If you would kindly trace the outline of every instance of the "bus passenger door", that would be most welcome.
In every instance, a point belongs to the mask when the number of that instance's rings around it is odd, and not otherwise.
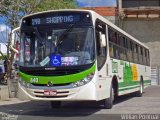
[[[97,62],[98,74],[98,78],[96,82],[96,87],[98,91],[97,90],[98,96],[98,98],[101,99],[106,98],[106,94],[107,88],[106,90],[107,83],[106,79],[107,73],[107,68],[106,70],[107,66],[106,64],[107,56],[107,44],[106,46],[107,41],[106,28],[106,24],[103,22],[99,20],[96,21],[96,26],[95,30],[96,34],[96,46]]]

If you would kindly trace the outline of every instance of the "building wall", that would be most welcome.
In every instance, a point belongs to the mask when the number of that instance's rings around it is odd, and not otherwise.
[[[160,0],[122,0],[122,8],[136,7],[140,7],[149,6],[160,6]]]
[[[115,16],[104,16],[104,18],[105,18],[114,24],[116,24],[117,20]]]
[[[160,18],[155,19],[147,18],[141,19],[143,18],[126,18],[122,19],[120,18],[122,17],[118,16],[118,12],[125,6],[127,8],[134,7],[132,3],[133,2],[135,2],[136,7],[152,5],[155,6],[155,5],[159,6],[160,4],[156,4],[159,3],[160,3],[160,0],[131,0],[118,0],[118,6],[116,7],[101,7],[83,8],[84,9],[88,9],[96,11],[98,13],[103,16],[107,19],[121,28],[125,31],[132,35],[132,36],[136,38],[145,44],[150,48],[151,64],[152,66],[156,66],[160,65],[160,54],[159,56],[160,50]]]
[[[116,16],[117,12],[117,8],[115,7],[84,7],[86,8],[81,8],[83,9],[92,10],[103,16]]]
[[[83,9],[92,10],[106,18],[108,20],[115,24],[116,20],[116,17],[115,17],[117,14],[117,7],[84,7],[86,8],[81,8]]]
[[[139,40],[145,44],[150,48],[151,64],[152,66],[156,66],[160,65],[160,19],[149,19],[151,20],[143,19],[125,19],[120,21],[119,21],[118,25],[124,30]]]

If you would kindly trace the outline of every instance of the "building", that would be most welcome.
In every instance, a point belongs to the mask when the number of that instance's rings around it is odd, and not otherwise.
[[[159,52],[160,54],[160,47],[159,49],[160,43],[160,0],[118,0],[118,14],[119,18],[118,25],[120,27],[135,37],[148,46],[149,46],[150,50],[151,64],[152,69],[151,70],[151,76],[152,84],[160,84],[160,57]]]
[[[160,4],[160,0],[117,0],[117,7],[100,7],[86,8],[93,10],[97,12],[108,19],[115,24],[125,31],[133,36],[139,40],[143,43],[147,45],[150,49],[150,53],[152,70],[152,77],[154,78],[153,80],[156,84],[160,84],[160,54],[159,56],[160,50]]]
[[[86,7],[82,9],[92,10],[98,13],[107,19],[115,24],[116,22],[117,21],[115,16],[119,15],[117,14],[118,12],[117,11],[117,7]]]
[[[118,5],[119,17],[118,26],[132,35],[148,46],[149,46],[150,49],[151,63],[152,66],[159,66],[160,64],[160,57],[159,55],[160,51],[159,47],[160,43],[160,0],[118,0]]]
[[[84,9],[88,9],[93,10],[95,11],[103,16],[118,26],[122,29],[130,34],[148,46],[149,46],[151,54],[150,53],[151,57],[152,66],[160,66],[160,60],[159,62],[160,57],[159,55],[160,51],[159,47],[160,43],[160,0],[117,0],[117,7],[89,7]]]

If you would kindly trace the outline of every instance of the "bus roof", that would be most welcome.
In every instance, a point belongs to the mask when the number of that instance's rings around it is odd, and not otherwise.
[[[39,12],[27,15],[23,17],[22,18],[22,19],[27,17],[40,14],[54,12],[56,12],[63,11],[61,12],[66,11],[75,11],[79,12],[83,11],[92,12],[96,13],[94,11],[90,10],[76,9],[61,9],[57,10],[51,10]]]
[[[120,28],[118,27],[108,20],[94,11],[90,10],[76,9],[62,9],[58,10],[51,10],[47,11],[39,12],[24,16],[22,19],[23,19],[30,16],[35,15],[46,13],[54,12],[63,11],[75,11],[79,12],[84,11],[90,12],[92,15],[93,17],[94,15],[94,19],[98,18],[104,22],[111,27],[115,29],[127,37],[141,45],[146,48],[149,49],[149,47],[145,45],[141,42],[126,32]]]

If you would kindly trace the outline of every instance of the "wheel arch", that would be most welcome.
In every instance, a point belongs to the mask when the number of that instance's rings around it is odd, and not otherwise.
[[[115,96],[118,96],[118,79],[116,75],[114,75],[112,79],[112,85],[115,91]]]
[[[143,85],[144,83],[143,74],[142,76],[141,74],[140,79],[140,83],[141,81]]]

